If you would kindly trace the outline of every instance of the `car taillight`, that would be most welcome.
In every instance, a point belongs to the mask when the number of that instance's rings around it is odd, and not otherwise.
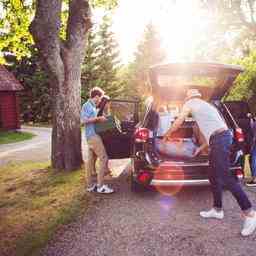
[[[238,142],[244,142],[244,136],[243,132],[241,128],[236,128],[235,131],[235,137]]]
[[[146,128],[138,128],[135,132],[134,134],[135,142],[146,142],[148,140],[149,136],[149,130]]]
[[[152,174],[150,174],[150,173],[146,171],[143,171],[139,173],[137,177],[138,181],[142,184],[146,185],[149,184],[152,178]]]
[[[242,170],[238,169],[237,168],[235,175],[236,173],[236,177],[240,180],[244,178],[244,174]]]

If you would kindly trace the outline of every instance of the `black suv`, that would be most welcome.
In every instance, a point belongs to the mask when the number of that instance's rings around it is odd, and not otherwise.
[[[177,158],[166,155],[157,151],[155,144],[155,140],[162,139],[164,133],[175,119],[177,117],[183,103],[187,90],[191,88],[199,89],[203,98],[216,106],[223,118],[234,135],[234,140],[230,158],[231,162],[231,166],[230,171],[239,179],[243,178],[243,161],[246,148],[244,135],[242,130],[238,125],[241,121],[241,116],[237,115],[235,109],[240,109],[242,102],[222,102],[221,99],[231,87],[235,79],[243,70],[240,66],[219,64],[220,63],[171,63],[167,64],[152,66],[149,76],[152,88],[152,95],[145,101],[144,114],[140,121],[138,116],[139,104],[137,101],[126,101],[116,100],[112,102],[112,110],[121,122],[121,130],[112,134],[102,135],[103,140],[109,159],[131,158],[132,169],[131,174],[131,186],[132,190],[137,191],[152,186],[162,187],[167,186],[205,185],[209,183],[208,177],[209,163],[207,153],[193,158]],[[191,117],[184,121],[182,127],[173,135],[177,139],[190,139],[193,135],[193,127],[195,122]],[[242,117],[242,119],[247,119],[246,112]],[[248,126],[248,119],[244,124]],[[156,105],[162,106],[156,109]],[[248,128],[243,127],[244,131]]]

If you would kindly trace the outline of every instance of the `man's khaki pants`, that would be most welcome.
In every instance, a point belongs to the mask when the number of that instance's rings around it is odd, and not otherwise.
[[[88,147],[88,159],[87,174],[87,178],[88,186],[91,186],[93,181],[92,180],[92,176],[95,172],[95,166],[96,160],[98,157],[99,161],[99,170],[97,176],[97,183],[100,187],[103,185],[103,181],[104,175],[107,171],[108,155],[107,157],[106,151],[101,138],[98,134],[87,139]]]

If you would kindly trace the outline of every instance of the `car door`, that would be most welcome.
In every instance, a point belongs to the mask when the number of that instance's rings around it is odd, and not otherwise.
[[[131,154],[132,140],[135,129],[135,127],[139,120],[139,114],[138,116],[139,108],[139,102],[134,100],[124,100],[114,99],[110,101],[110,115],[114,117],[117,122],[119,123],[119,127],[118,131],[114,132],[99,134],[102,138],[109,159],[116,159],[129,158]]]
[[[238,125],[242,130],[245,138],[245,153],[249,153],[250,146],[252,141],[253,135],[250,123],[250,118],[247,113],[251,113],[250,110],[248,103],[244,101],[225,101],[223,102],[230,112]]]

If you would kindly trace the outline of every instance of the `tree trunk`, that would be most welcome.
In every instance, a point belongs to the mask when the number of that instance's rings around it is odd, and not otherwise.
[[[71,65],[68,60],[64,59],[65,72],[65,79],[62,83],[58,83],[53,86],[53,118],[52,145],[52,153],[51,157],[52,163],[53,168],[59,169],[71,170],[76,169],[80,167],[82,162],[81,143],[80,115],[81,99],[80,92],[81,88],[80,79],[80,72],[74,63]]]
[[[61,14],[62,0],[37,0],[35,17],[30,27],[31,32],[38,48],[50,78],[52,90],[52,106],[53,120],[52,143],[52,149],[51,158],[53,167],[58,170],[73,170],[79,168],[82,162],[81,141],[80,117],[81,99],[81,66],[85,53],[86,33],[91,26],[90,19],[90,8],[87,0],[69,0],[69,15],[66,33],[66,40],[60,39]]]

